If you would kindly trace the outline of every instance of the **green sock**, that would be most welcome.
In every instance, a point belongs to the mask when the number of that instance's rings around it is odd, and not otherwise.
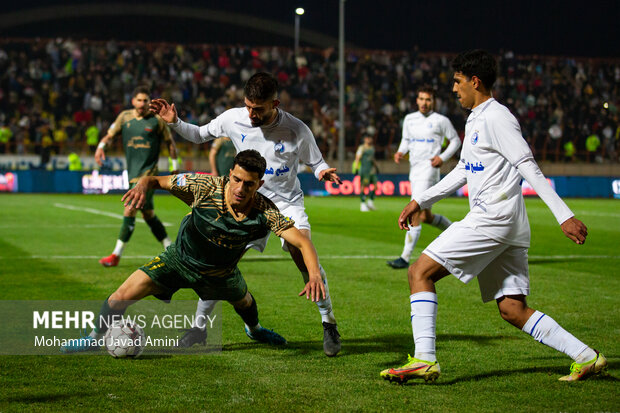
[[[161,242],[163,239],[167,237],[167,233],[163,224],[159,219],[157,216],[152,216],[154,217],[146,221],[146,222],[149,226],[153,234],[157,240]]]
[[[259,322],[258,318],[258,314],[256,301],[252,295],[252,303],[250,307],[245,309],[239,309],[235,308],[235,310],[240,316],[244,322],[247,326],[252,327],[256,326]]]
[[[128,242],[130,239],[135,227],[135,217],[123,217],[123,221],[120,232],[119,237],[120,240],[124,242]]]
[[[98,335],[104,335],[108,329],[116,319],[124,314],[125,310],[114,310],[110,307],[108,301],[109,297],[105,299],[105,300],[102,306],[98,317],[95,321],[96,328],[95,329],[95,333]]]

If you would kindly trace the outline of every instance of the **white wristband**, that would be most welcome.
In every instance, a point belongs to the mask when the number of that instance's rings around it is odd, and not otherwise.
[[[105,149],[106,145],[106,143],[102,141],[102,142],[99,143],[97,147],[97,149]]]

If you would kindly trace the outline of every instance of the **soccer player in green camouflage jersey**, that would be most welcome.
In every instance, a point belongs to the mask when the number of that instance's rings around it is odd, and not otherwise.
[[[228,174],[233,165],[235,154],[236,156],[236,149],[230,138],[224,137],[216,140],[212,146],[209,155],[209,160],[212,174],[216,176],[224,176]]]
[[[146,200],[148,191],[154,189],[166,189],[192,207],[192,211],[182,221],[176,241],[161,254],[134,272],[104,303],[97,321],[97,328],[88,336],[73,340],[60,351],[70,353],[98,350],[97,342],[105,333],[111,319],[119,317],[135,301],[151,295],[163,300],[169,300],[179,288],[191,288],[204,300],[225,300],[232,304],[245,323],[246,334],[252,339],[274,345],[286,344],[286,340],[278,334],[260,326],[255,298],[250,293],[237,265],[244,253],[249,242],[263,237],[270,231],[300,249],[309,272],[309,280],[299,295],[316,302],[325,297],[325,287],[322,281],[317,255],[313,243],[294,226],[294,222],[281,214],[273,202],[257,191],[263,182],[262,178],[267,165],[264,159],[256,150],[241,151],[235,158],[234,166],[227,177],[217,177],[201,174],[186,174],[167,176],[145,176],[122,197],[126,206],[140,208]]]
[[[172,163],[172,170],[178,169],[175,143],[166,122],[149,111],[149,90],[145,87],[139,87],[134,90],[132,101],[133,109],[126,110],[120,113],[106,134],[100,142],[95,153],[95,160],[101,166],[105,158],[105,148],[116,136],[121,135],[126,158],[130,188],[133,188],[142,176],[157,175],[158,171],[157,165],[162,144],[167,144]],[[102,258],[99,262],[106,267],[117,266],[126,244],[130,239],[135,226],[136,209],[126,207],[123,216],[123,221],[117,242],[112,255]],[[144,219],[149,226],[156,239],[166,248],[171,242],[163,225],[154,212],[153,191],[150,191],[144,205],[141,210]]]
[[[360,194],[361,200],[360,211],[365,212],[375,209],[374,203],[375,189],[377,182],[377,177],[373,170],[373,167],[378,174],[378,166],[375,159],[375,150],[372,137],[367,134],[364,137],[364,143],[360,145],[356,153],[356,157],[354,163],[354,173],[359,173],[361,181],[361,192]],[[368,188],[369,194],[369,198],[366,202],[366,188]]]

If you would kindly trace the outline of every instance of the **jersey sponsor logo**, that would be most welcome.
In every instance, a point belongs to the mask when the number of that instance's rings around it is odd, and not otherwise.
[[[265,172],[266,175],[274,175],[278,176],[282,175],[286,173],[290,170],[287,165],[284,165],[280,168],[278,168],[274,170],[274,168],[272,167],[266,169]]]
[[[274,144],[274,151],[278,153],[282,153],[285,151],[285,147],[283,143],[281,142]]]
[[[140,136],[136,136],[138,137],[132,137],[128,143],[127,142],[127,147],[137,149],[150,149],[151,147],[151,143]]]
[[[177,178],[177,185],[181,187],[186,185],[186,177],[183,173],[183,175],[178,175]]]
[[[474,145],[478,142],[479,136],[477,129],[472,136],[471,139],[471,144]]]
[[[469,171],[473,174],[484,171],[485,168],[481,162],[478,162],[475,164],[467,162],[465,166],[465,169]]]
[[[241,140],[243,144],[245,138],[246,138],[247,135],[241,134],[242,139]]]

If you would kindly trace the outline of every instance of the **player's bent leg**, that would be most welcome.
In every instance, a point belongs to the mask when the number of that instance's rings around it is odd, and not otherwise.
[[[178,346],[186,348],[198,344],[206,345],[207,334],[206,325],[206,319],[211,313],[217,304],[219,300],[205,300],[199,299],[196,310],[194,320],[190,329],[184,329],[184,334],[179,341]]]
[[[129,241],[135,229],[135,217],[138,211],[129,207],[125,207],[123,217],[123,221],[115,247],[111,255],[104,257],[99,260],[99,263],[105,267],[113,267],[118,266],[123,252],[126,245]]]
[[[606,373],[607,361],[605,357],[597,351],[588,346],[560,326],[553,318],[539,311],[527,307],[524,296],[509,296],[498,299],[498,307],[503,318],[531,336],[537,341],[565,354],[574,360],[570,367],[570,374],[558,379],[562,381],[574,381],[583,380],[591,376]]]
[[[248,291],[241,300],[230,303],[243,320],[245,324],[245,333],[250,339],[271,345],[283,345],[287,343],[286,339],[272,330],[267,329],[261,326],[258,319],[257,305],[255,299]]]
[[[408,355],[408,361],[402,366],[396,368],[392,368],[381,371],[380,376],[387,381],[403,384],[412,379],[423,379],[428,382],[434,382],[439,376],[441,371],[439,363],[436,361],[432,362],[418,359]]]
[[[325,271],[321,265],[319,266],[325,287],[325,298],[317,302],[317,306],[321,315],[323,330],[323,345],[324,353],[329,357],[337,355],[341,349],[341,341],[339,332],[337,326],[337,322],[333,312],[332,303]],[[307,283],[309,278],[307,269],[303,261],[303,257],[300,250],[287,243],[286,246],[293,260],[302,274],[305,283]],[[311,239],[311,232],[307,229],[300,229],[300,232],[309,239]]]
[[[421,254],[420,256],[408,270],[408,277],[411,293],[412,294],[420,292],[431,292],[435,293],[435,283],[449,274],[449,271],[440,264],[425,254]]]
[[[408,356],[408,362],[400,367],[384,370],[379,374],[383,379],[403,383],[411,379],[421,378],[427,381],[435,381],[440,373],[440,368],[436,358],[435,344],[436,340],[436,321],[438,301],[435,291],[435,283],[450,273],[444,267],[423,253],[408,271],[411,293],[410,297],[411,321],[415,350],[414,357]]]

